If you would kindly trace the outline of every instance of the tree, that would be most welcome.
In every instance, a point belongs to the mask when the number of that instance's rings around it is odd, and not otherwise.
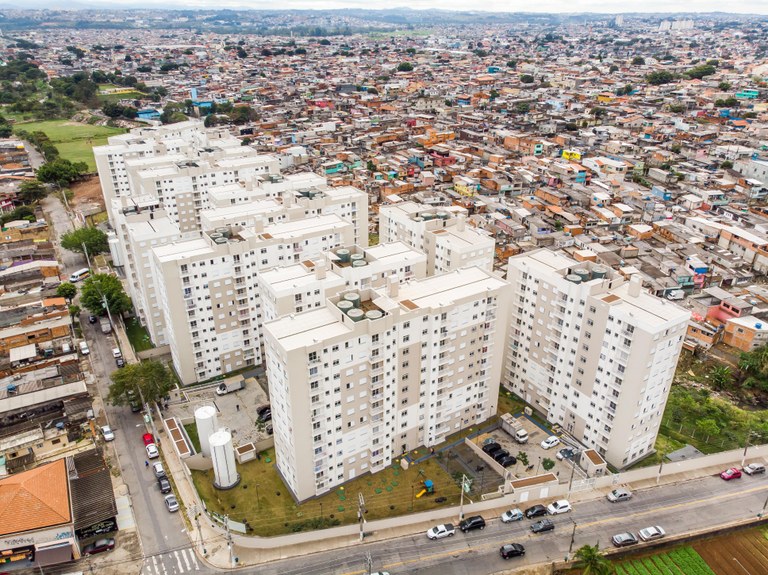
[[[641,56],[636,56],[632,59],[631,64],[634,66],[641,66],[646,64],[645,59]]]
[[[720,168],[725,169],[732,169],[733,167],[733,162],[728,160],[724,160],[720,165]]]
[[[371,173],[375,172],[376,171],[376,167],[375,163],[371,160],[368,160],[367,162],[366,169]]]
[[[62,297],[66,299],[71,303],[77,293],[77,287],[73,283],[69,282],[63,282],[57,287],[56,294],[57,296]]]
[[[70,251],[78,253],[83,253],[87,250],[89,257],[108,252],[109,248],[107,235],[98,228],[88,227],[82,227],[63,234],[61,238],[61,246]]]
[[[685,75],[689,77],[689,78],[700,79],[706,76],[712,75],[716,73],[716,67],[710,64],[703,64],[690,69],[685,72]]]
[[[514,59],[507,61],[507,67],[514,70],[517,67],[518,61]]]
[[[674,79],[674,75],[670,72],[666,70],[652,72],[646,75],[646,80],[649,84],[654,85],[661,85],[671,83]]]
[[[60,186],[65,186],[78,179],[89,169],[85,162],[77,162],[73,163],[65,159],[58,158],[42,165],[37,171],[37,180],[48,183],[54,183]]]
[[[520,82],[525,84],[529,84],[534,82],[534,76],[529,74],[524,74],[520,76]]]
[[[239,47],[237,50],[237,54],[238,58],[242,59],[246,58],[248,54],[247,53],[242,47]]]
[[[108,400],[112,405],[125,405],[131,402],[131,395],[142,397],[145,402],[152,403],[162,400],[174,387],[174,382],[171,372],[165,364],[157,361],[144,361],[146,362],[128,364],[122,369],[116,370],[111,374],[112,384],[109,389]]]
[[[598,546],[584,545],[577,550],[574,557],[578,560],[577,567],[582,570],[582,575],[614,575],[615,569],[611,562],[600,551]]]
[[[515,106],[515,110],[517,113],[524,114],[529,112],[530,110],[530,104],[527,102],[518,102]]]
[[[69,314],[72,319],[76,317],[80,314],[81,310],[80,306],[76,305],[73,304],[68,307]]]
[[[611,65],[609,69],[609,73],[613,73],[619,70],[619,68],[618,66],[614,64],[615,65]]]
[[[711,418],[707,418],[696,420],[695,425],[697,430],[699,431],[707,437],[707,440],[711,436],[715,436],[720,433],[720,429],[715,420]]]
[[[542,463],[542,466],[545,471],[550,471],[555,465],[555,461],[552,460],[548,458],[544,458],[541,463]]]
[[[722,91],[727,91],[731,88],[731,84],[726,81],[722,81],[718,84],[718,88]]]
[[[81,288],[81,296],[80,301],[83,306],[96,316],[105,313],[104,298],[106,301],[110,313],[114,316],[130,310],[132,307],[132,302],[124,290],[121,281],[115,276],[108,274],[96,274],[86,279]]]
[[[522,451],[520,451],[517,455],[517,460],[524,466],[528,466],[529,464],[529,460],[526,452]]]
[[[48,189],[39,180],[31,180],[23,182],[20,186],[17,196],[25,204],[31,204],[43,198],[47,195]]]
[[[401,62],[397,67],[397,71],[402,72],[408,72],[413,71],[414,68],[412,64],[408,62]]]

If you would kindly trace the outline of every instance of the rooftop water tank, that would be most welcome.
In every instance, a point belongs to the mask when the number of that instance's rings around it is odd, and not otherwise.
[[[582,279],[579,275],[573,274],[569,274],[565,276],[566,280],[576,284],[578,284],[582,283]]]
[[[595,265],[592,269],[592,279],[601,279],[607,276],[608,271],[608,267],[603,265]]]
[[[204,405],[195,410],[194,415],[201,448],[201,453],[206,457],[211,457],[211,452],[209,438],[215,431],[218,427],[216,408],[210,405]]]
[[[352,262],[352,267],[363,267],[367,265],[367,262],[364,260],[357,260]]]
[[[581,279],[582,282],[589,281],[591,276],[590,277],[590,273],[588,269],[583,267],[581,267],[573,269],[573,274],[578,275]]]
[[[336,255],[341,259],[339,260],[343,263],[348,263],[350,260],[350,251],[347,249],[342,248],[336,251]]]
[[[345,294],[344,299],[345,300],[350,302],[353,303],[355,308],[359,308],[360,306],[360,295],[356,293],[347,293],[349,294]]]
[[[224,237],[219,237],[214,239],[214,243],[219,244],[226,244],[228,241],[228,239]]]
[[[356,322],[360,321],[365,318],[365,313],[360,309],[351,309],[347,314],[350,319]]]
[[[358,261],[366,259],[365,258],[364,254],[353,254],[350,256],[350,260],[353,262]]]
[[[376,320],[382,318],[383,316],[383,312],[379,310],[371,310],[365,313],[366,320],[367,319],[372,320]]]
[[[224,237],[222,233],[217,232],[213,232],[209,234],[209,237],[214,240],[220,238]]]
[[[219,430],[211,435],[209,439],[211,452],[211,456],[215,475],[214,486],[218,489],[229,489],[236,486],[240,480],[240,476],[236,468],[233,444],[230,432],[225,430]]]
[[[436,217],[440,219],[446,220],[450,218],[450,214],[448,212],[444,211],[440,211],[436,213]]]
[[[342,312],[347,313],[351,310],[354,309],[354,304],[350,301],[344,300],[342,300],[338,302],[337,306]]]

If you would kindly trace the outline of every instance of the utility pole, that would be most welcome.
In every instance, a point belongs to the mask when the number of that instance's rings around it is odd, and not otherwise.
[[[459,516],[459,521],[464,520],[463,504],[464,506],[464,493],[469,491],[472,482],[473,481],[464,474],[462,474],[461,487],[460,511]],[[471,498],[469,503],[472,503]]]
[[[574,544],[575,540],[575,534],[577,526],[576,522],[572,519],[573,523],[573,527],[571,537],[567,558],[570,558]]]
[[[569,481],[568,492],[568,496],[566,497],[570,498],[573,480],[575,471],[576,464],[572,459],[570,462],[572,466],[572,469]]]
[[[659,467],[657,474],[656,482],[657,486],[659,483],[662,471],[665,454],[662,454]]]
[[[81,244],[82,248],[83,246],[83,251],[87,262],[88,268],[91,269],[91,264],[87,248],[85,243],[83,241]]]
[[[226,514],[225,519],[226,537],[227,545],[229,550],[230,560],[231,565],[234,567],[236,563],[236,559],[234,556],[234,551],[233,547],[232,538],[229,526],[229,516]]]
[[[207,549],[206,549],[201,530],[201,526],[199,517],[200,513],[196,504],[194,507],[194,517],[198,534],[199,539],[202,550],[203,556],[206,557],[207,555]]]
[[[741,467],[744,467],[745,461],[747,456],[747,452],[749,445],[749,444],[751,437],[756,433],[753,431],[749,431],[747,434],[743,455],[741,462]]]
[[[362,542],[364,539],[364,524],[365,520],[364,515],[366,511],[365,506],[365,502],[363,494],[360,491],[358,494],[358,512],[359,530],[360,528],[359,536],[359,540]]]

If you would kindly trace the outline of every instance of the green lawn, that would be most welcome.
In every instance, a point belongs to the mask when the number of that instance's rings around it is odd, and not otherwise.
[[[30,132],[39,131],[45,132],[59,150],[62,158],[75,162],[82,161],[87,163],[90,171],[95,171],[95,164],[92,147],[106,144],[109,136],[124,133],[125,129],[91,125],[64,120],[50,120],[35,122],[21,122],[14,124],[14,129]]]
[[[200,453],[201,451],[199,436],[196,423],[192,422],[183,426],[197,453]]]
[[[511,413],[514,414],[523,411],[526,405],[525,402],[513,393],[507,390],[503,386],[499,386],[499,399],[498,403],[497,414]]]
[[[129,92],[116,94],[99,95],[97,96],[100,102],[104,103],[109,102],[119,102],[120,100],[127,99],[134,100],[143,98],[145,95],[144,93],[136,91]]]
[[[242,482],[233,490],[219,491],[213,487],[213,470],[205,472],[192,471],[193,481],[208,509],[221,514],[228,514],[236,521],[247,520],[255,535],[269,536],[357,522],[358,493],[363,493],[367,510],[366,519],[372,520],[458,504],[460,490],[451,477],[443,470],[434,458],[417,465],[413,465],[406,471],[395,465],[373,475],[364,475],[351,481],[323,496],[297,505],[276,471],[274,448],[262,453],[261,459],[238,466]],[[416,498],[424,479],[431,479],[435,485],[435,494]],[[446,497],[447,501],[440,504],[435,503],[436,496]]]
[[[137,318],[130,318],[125,321],[126,334],[136,353],[150,349],[154,347],[151,342],[150,338],[146,329],[142,326]]]

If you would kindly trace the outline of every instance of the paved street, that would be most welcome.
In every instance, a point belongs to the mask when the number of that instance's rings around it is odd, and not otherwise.
[[[332,574],[343,575],[359,575],[364,573],[364,554],[369,551],[373,560],[373,569],[386,570],[395,575],[402,573],[425,575],[477,575],[495,572],[524,565],[565,559],[568,553],[575,520],[576,526],[573,550],[585,544],[599,544],[601,548],[611,547],[610,537],[618,532],[635,531],[653,525],[661,525],[672,535],[756,516],[762,509],[768,494],[768,480],[766,476],[746,477],[726,483],[715,476],[636,492],[634,498],[628,502],[613,504],[604,499],[576,504],[573,513],[553,517],[555,531],[539,535],[531,535],[529,520],[505,525],[496,517],[486,516],[488,524],[485,530],[471,532],[465,535],[458,531],[454,537],[431,542],[422,534],[276,562],[259,568],[258,573],[266,575]],[[519,542],[526,546],[526,557],[505,561],[499,557],[498,548],[507,542]]]

